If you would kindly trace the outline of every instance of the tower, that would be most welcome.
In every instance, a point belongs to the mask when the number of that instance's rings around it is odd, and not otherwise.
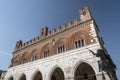
[[[90,12],[87,6],[86,5],[84,9],[80,9],[79,12],[81,21],[80,19],[80,21],[83,22],[84,22],[88,20],[92,19],[91,13]]]

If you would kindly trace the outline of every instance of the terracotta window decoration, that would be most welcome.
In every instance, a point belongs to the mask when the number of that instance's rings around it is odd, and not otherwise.
[[[49,56],[49,50],[45,50],[44,53],[44,58]]]
[[[37,50],[33,51],[31,57],[31,61],[33,61],[37,60],[37,55],[36,51]]]
[[[22,59],[21,63],[26,63],[27,61],[27,53],[25,53],[22,55]]]
[[[65,46],[63,45],[64,46],[60,46],[57,48],[57,52],[58,54],[64,52],[65,52]]]
[[[81,40],[79,40],[75,41],[74,46],[75,48],[79,48],[85,46],[85,40],[83,39]]]

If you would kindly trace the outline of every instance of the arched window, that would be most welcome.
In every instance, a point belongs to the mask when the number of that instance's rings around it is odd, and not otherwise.
[[[66,51],[67,42],[66,38],[60,38],[55,42],[54,46],[55,50],[55,53],[60,54],[58,53],[62,53]]]
[[[49,50],[45,50],[44,53],[44,58],[49,56]]]
[[[37,51],[35,49],[32,53],[31,57],[31,61],[33,61],[37,60]]]
[[[70,38],[68,42],[70,43],[68,43],[69,47],[68,45],[69,49],[70,50],[75,48],[79,48],[87,45],[90,44],[90,37],[88,33],[84,31],[79,31],[75,33],[70,37]]]
[[[78,40],[74,42],[74,48],[79,48],[83,46],[85,46],[85,44],[86,44],[84,39],[80,39],[82,40]]]
[[[25,52],[24,54],[23,52],[22,59],[21,63],[26,63],[27,61],[27,52]]]
[[[65,51],[65,46],[63,45],[59,46],[57,48],[57,53],[61,53]]]
[[[43,58],[49,57],[51,55],[52,51],[52,45],[49,43],[45,45],[44,46],[42,49],[42,54]]]

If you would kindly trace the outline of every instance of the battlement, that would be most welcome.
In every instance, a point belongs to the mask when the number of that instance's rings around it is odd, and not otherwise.
[[[90,12],[87,6],[85,7],[83,8],[85,9],[80,9],[79,12],[80,16],[80,20],[76,19],[75,18],[73,22],[68,22],[68,24],[65,24],[61,26],[57,26],[59,27],[52,29],[50,32],[47,26],[41,29],[40,31],[40,35],[39,36],[28,41],[24,43],[20,40],[18,41],[17,41],[14,51],[16,51],[20,49],[24,48],[28,46],[41,41],[45,39],[55,35],[56,34],[60,33],[70,28],[77,26],[79,24],[89,20],[92,19]]]

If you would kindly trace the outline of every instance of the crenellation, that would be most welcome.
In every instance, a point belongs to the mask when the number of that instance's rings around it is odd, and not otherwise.
[[[45,37],[48,35],[48,27],[47,26],[43,28],[42,28],[40,32],[40,37],[44,38]]]
[[[65,23],[62,27],[62,31],[66,29],[66,28],[67,27]]]
[[[26,46],[27,46],[36,42],[40,40],[40,39],[39,35],[38,37],[32,39],[24,43],[23,44],[21,40],[20,42],[21,46],[20,44],[19,48],[15,49],[16,50],[23,48]]]
[[[38,35],[35,39],[35,43],[36,42],[39,40],[39,36]]]
[[[38,36],[37,39],[38,40],[41,38]]]
[[[32,43],[36,42],[38,38],[37,37],[32,39]]]
[[[30,43],[32,43],[32,40],[30,40]]]
[[[16,42],[16,45],[14,50],[15,50],[19,49],[22,45],[22,40],[20,40]]]
[[[60,25],[57,29],[57,32],[60,32],[61,31],[61,27]]]
[[[27,45],[31,44],[31,42],[29,41],[27,41]]]
[[[23,43],[23,48],[26,44],[27,43]]]
[[[49,31],[48,34],[49,37],[51,35],[51,31]]]
[[[74,24],[72,25],[77,25],[78,23],[78,19],[74,19]]]
[[[26,42],[28,46],[29,42],[29,41]]]
[[[51,35],[52,34],[53,36],[56,32],[56,28],[53,28],[52,31]]]
[[[72,22],[68,22],[68,26],[67,24],[68,28],[72,27]]]
[[[34,38],[33,40],[35,43],[36,39],[36,38]]]

